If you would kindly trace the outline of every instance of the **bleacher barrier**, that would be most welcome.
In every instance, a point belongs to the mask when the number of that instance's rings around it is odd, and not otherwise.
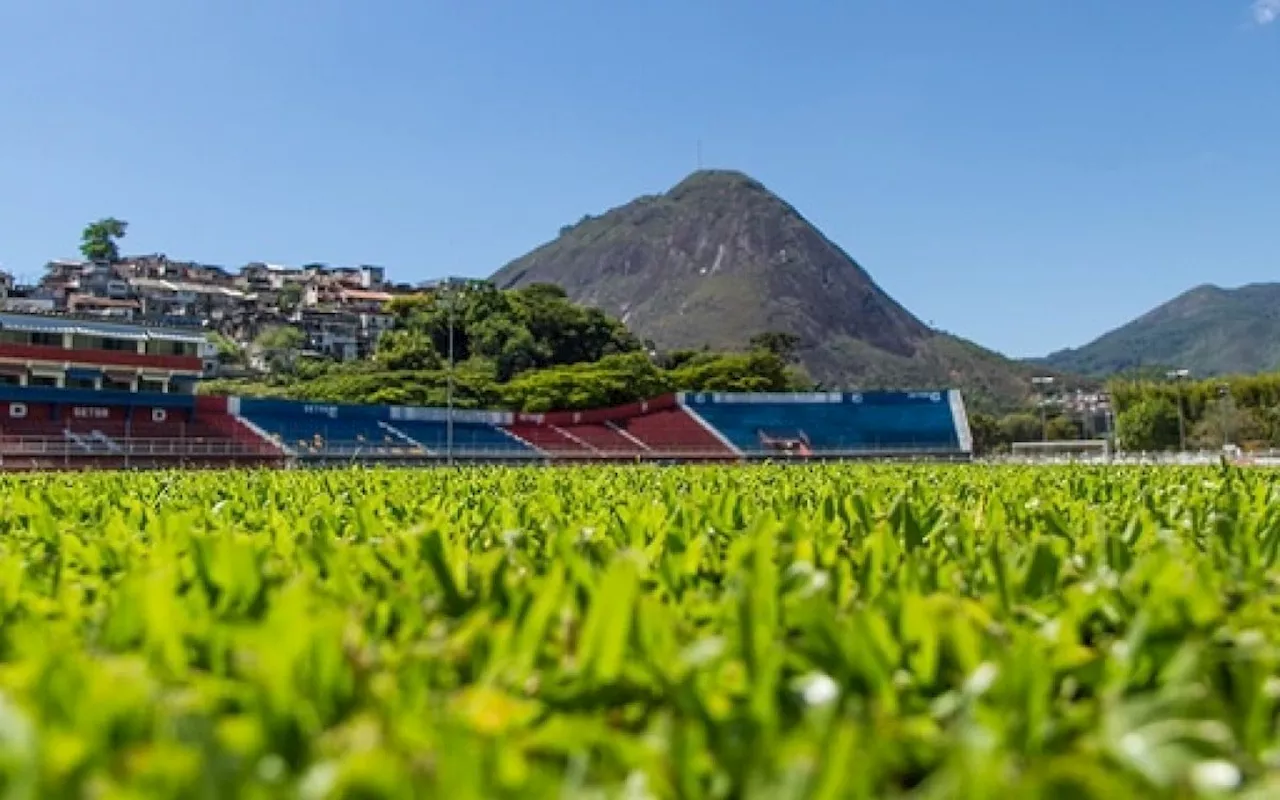
[[[0,386],[0,469],[231,465],[316,466],[358,463],[436,464],[440,463],[727,462],[774,460],[798,463],[838,459],[968,460],[971,456],[968,424],[958,392],[897,392],[778,394],[671,394],[615,408],[537,413],[340,404],[249,398],[223,398]]]

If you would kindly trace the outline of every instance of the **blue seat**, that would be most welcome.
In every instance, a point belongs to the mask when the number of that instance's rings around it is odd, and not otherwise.
[[[288,447],[294,447],[302,443],[309,445],[318,441],[327,449],[346,449],[364,446],[410,447],[410,445],[389,432],[370,419],[333,419],[322,417],[288,417],[282,416],[246,414],[246,418],[270,435],[278,436],[281,442]]]
[[[520,453],[531,454],[536,452],[525,444],[509,436],[494,425],[480,423],[455,421],[453,428],[453,448],[460,452],[493,453]],[[445,451],[448,442],[447,423],[436,421],[410,421],[398,420],[392,423],[397,429],[432,451]]]
[[[961,446],[955,418],[947,392],[823,394],[824,400],[762,396],[759,403],[749,396],[690,395],[686,397],[686,406],[719,431],[744,453],[769,452],[763,438],[803,440],[814,452],[901,451],[959,451]]]

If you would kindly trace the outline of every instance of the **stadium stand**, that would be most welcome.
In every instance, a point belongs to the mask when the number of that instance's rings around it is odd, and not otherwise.
[[[743,455],[762,455],[785,452],[851,457],[919,453],[933,456],[969,450],[967,422],[963,420],[958,392],[876,392],[858,393],[826,392],[801,394],[689,394],[681,397],[681,404],[721,434]]]
[[[502,459],[540,457],[544,454],[525,441],[513,435],[502,427],[510,423],[512,415],[507,412],[438,409],[434,408],[392,407],[389,410],[390,424],[433,454],[449,454],[460,457],[498,458]],[[452,439],[450,439],[450,418],[452,418]]]
[[[226,399],[195,397],[194,390],[210,351],[201,332],[53,315],[0,312],[0,469],[172,466],[216,466],[277,460],[281,453],[228,415]]]
[[[530,446],[546,454],[565,457],[587,457],[591,452],[584,446],[581,440],[570,437],[564,430],[556,425],[518,422],[507,426],[507,431]]]
[[[950,393],[832,393],[785,395],[747,394],[669,395],[619,408],[539,414],[454,410],[451,443],[447,409],[345,405],[278,400],[29,387],[0,386],[0,468],[84,467],[308,463],[328,460],[434,462],[444,459],[527,461],[741,460],[767,458],[968,457],[971,447],[959,397]]]
[[[959,392],[897,392],[778,394],[671,394],[614,408],[536,413],[336,404],[268,399],[197,397],[193,389],[203,370],[201,338],[195,333],[66,318],[0,313],[0,469],[92,468],[311,464],[331,460],[433,463],[444,460],[503,461],[607,460],[624,461],[740,460],[765,458],[967,457],[972,449],[967,420]]]
[[[625,421],[625,428],[632,436],[645,443],[651,452],[668,458],[723,459],[740,455],[724,437],[714,431],[683,407],[675,406],[651,411]]]
[[[396,452],[414,447],[379,424],[379,408],[244,398],[233,401],[232,412],[274,443],[293,454],[330,455],[348,455],[363,448],[372,451]]]
[[[650,400],[613,408],[573,412],[553,412],[538,414],[517,413],[511,431],[536,447],[566,458],[632,460],[648,458],[719,459],[735,457],[737,453],[681,407],[676,395],[664,395]]]

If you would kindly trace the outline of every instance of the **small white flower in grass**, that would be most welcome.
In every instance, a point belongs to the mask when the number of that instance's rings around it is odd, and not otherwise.
[[[1057,640],[1061,631],[1061,624],[1059,620],[1055,618],[1051,618],[1041,625],[1039,631],[1040,635],[1046,639],[1051,640]]]
[[[1252,648],[1265,644],[1265,637],[1263,633],[1256,629],[1248,629],[1238,633],[1235,638],[1236,645],[1243,648]]]
[[[643,772],[637,770],[630,773],[627,778],[625,784],[623,797],[629,800],[652,800],[655,796],[649,789],[647,775]]]
[[[816,571],[811,578],[809,587],[812,591],[817,592],[824,590],[830,585],[829,577],[827,571]]]
[[[278,754],[272,753],[261,758],[257,765],[257,774],[260,779],[268,783],[273,783],[283,778],[287,770],[287,765],[284,759]]]
[[[980,696],[988,691],[998,676],[998,668],[990,662],[984,662],[978,666],[965,682],[965,692],[972,696]]]
[[[310,767],[301,779],[298,795],[305,800],[320,800],[330,794],[337,780],[339,773],[338,767],[330,762],[320,762]]]
[[[719,637],[709,637],[697,641],[687,647],[681,654],[681,662],[687,666],[696,668],[708,664],[721,656],[725,649],[725,641]]]
[[[840,690],[835,680],[823,673],[811,673],[797,680],[797,687],[806,704],[810,706],[822,706],[832,703],[838,698]]]
[[[807,576],[811,575],[814,571],[814,565],[807,561],[801,560],[797,560],[787,568],[786,573],[788,577]]]
[[[1213,759],[1196,763],[1191,771],[1191,781],[1200,792],[1218,792],[1229,791],[1236,788],[1241,783],[1242,777],[1241,770],[1232,762],[1220,759]]]
[[[1144,758],[1147,752],[1148,748],[1146,740],[1143,736],[1137,733],[1130,732],[1124,735],[1119,742],[1119,747],[1124,754],[1130,758],[1135,760]]]

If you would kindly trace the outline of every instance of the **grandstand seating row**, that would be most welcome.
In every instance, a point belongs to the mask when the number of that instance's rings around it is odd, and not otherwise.
[[[81,466],[269,464],[334,460],[596,460],[724,460],[777,456],[964,455],[970,451],[968,424],[957,392],[761,394],[677,394],[616,408],[576,412],[524,413],[313,403],[275,400],[0,386],[0,469]]]

